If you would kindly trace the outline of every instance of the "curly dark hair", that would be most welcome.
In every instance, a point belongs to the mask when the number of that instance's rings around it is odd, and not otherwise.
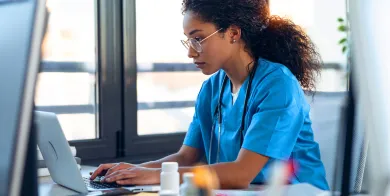
[[[315,82],[316,76],[320,74],[320,70],[322,65],[322,60],[315,46],[309,37],[301,28],[290,20],[277,16],[270,16],[269,7],[266,0],[183,0],[182,7],[183,14],[188,11],[194,12],[203,22],[210,22],[216,25],[217,29],[221,28],[224,33],[232,24],[241,28],[241,37],[246,46],[245,50],[255,59],[262,58],[282,64],[287,67],[295,76],[305,90],[314,92],[315,88]]]

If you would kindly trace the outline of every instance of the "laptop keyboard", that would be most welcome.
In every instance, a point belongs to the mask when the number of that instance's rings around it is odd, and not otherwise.
[[[100,178],[96,178],[95,180],[90,180],[89,178],[85,177],[84,178],[83,176],[84,182],[88,188],[89,187],[96,189],[102,189],[113,188],[117,188],[122,187],[122,186],[115,183],[102,183],[100,182]]]

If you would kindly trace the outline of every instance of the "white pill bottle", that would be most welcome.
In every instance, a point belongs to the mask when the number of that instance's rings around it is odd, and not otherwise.
[[[178,170],[178,163],[176,162],[166,162],[162,163],[162,168],[160,176],[160,192],[166,191],[170,191],[168,192],[179,194],[180,182],[180,176]]]

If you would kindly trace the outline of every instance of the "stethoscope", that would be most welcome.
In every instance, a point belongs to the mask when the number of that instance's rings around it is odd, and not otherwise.
[[[221,129],[222,121],[222,106],[223,90],[225,87],[227,80],[227,75],[225,75],[222,82],[221,88],[219,93],[218,104],[215,109],[214,116],[217,114],[218,122],[219,126],[218,127],[218,139],[217,154],[216,163],[220,162],[219,161],[220,147]],[[244,105],[244,109],[243,110],[241,123],[239,131],[240,131],[240,148],[242,145],[244,136],[243,134],[245,122],[245,116],[247,108],[247,103],[250,96],[250,92],[251,86],[255,72],[256,72],[257,64],[256,61],[250,73],[249,78],[248,84],[246,90]],[[208,160],[210,164],[211,162],[211,153],[213,137],[215,129],[215,119],[212,127],[210,143],[209,150],[209,158]],[[252,62],[248,64],[248,66],[253,62],[252,60]]]

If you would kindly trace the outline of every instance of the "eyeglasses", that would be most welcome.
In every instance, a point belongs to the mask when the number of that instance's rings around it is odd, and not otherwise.
[[[193,38],[189,38],[187,41],[183,40],[181,40],[182,43],[187,50],[191,47],[192,48],[199,53],[201,53],[203,51],[202,48],[201,43],[215,34],[221,30],[223,29],[221,27],[220,29],[216,31],[210,35],[203,39],[199,41]]]

